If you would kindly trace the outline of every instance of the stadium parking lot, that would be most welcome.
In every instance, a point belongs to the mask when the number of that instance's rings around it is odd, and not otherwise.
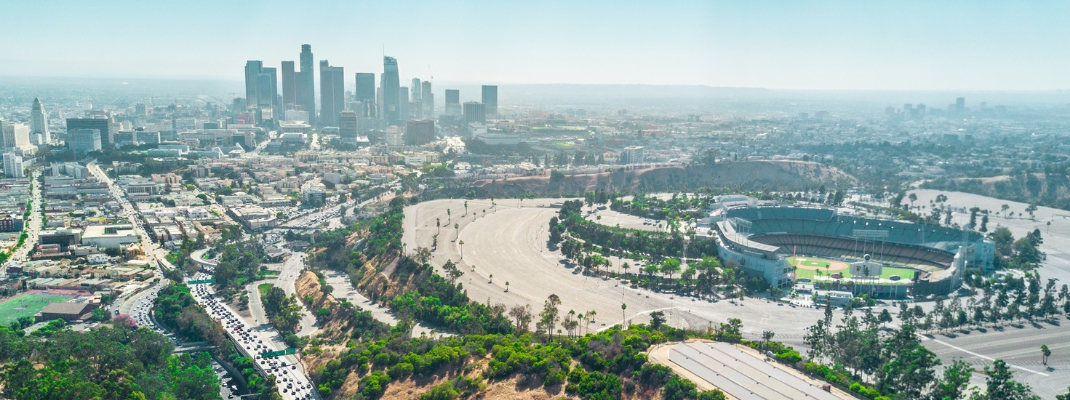
[[[596,322],[587,328],[592,331],[618,324],[622,321],[621,303],[628,304],[623,317],[631,323],[646,323],[651,312],[663,311],[671,326],[698,329],[736,318],[743,319],[743,332],[749,338],[758,338],[763,330],[775,330],[777,337],[792,345],[801,344],[805,328],[822,318],[822,310],[788,305],[750,298],[743,301],[711,300],[632,288],[615,280],[582,274],[582,269],[568,263],[558,249],[548,248],[549,220],[560,210],[549,206],[564,199],[532,199],[523,201],[523,208],[516,199],[497,199],[495,208],[489,200],[468,200],[469,216],[464,216],[464,200],[436,200],[406,207],[403,240],[409,253],[420,247],[432,248],[433,235],[438,234],[438,248],[432,252],[431,262],[437,269],[448,260],[460,261],[463,276],[459,279],[471,299],[508,305],[528,304],[537,312],[550,294],[557,294],[562,300],[561,309],[585,313],[591,309],[597,312]],[[442,227],[436,229],[436,217]],[[461,261],[462,242],[464,256]]]

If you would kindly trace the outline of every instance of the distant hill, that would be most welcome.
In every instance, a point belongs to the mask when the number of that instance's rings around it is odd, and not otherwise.
[[[792,161],[744,161],[721,163],[709,166],[705,165],[653,168],[638,170],[566,176],[562,179],[554,180],[546,176],[514,178],[507,180],[486,180],[473,182],[474,195],[484,197],[503,197],[530,194],[542,196],[577,195],[598,189],[621,192],[628,194],[637,192],[686,191],[704,187],[715,187],[728,186],[742,190],[759,190],[763,189],[790,191],[813,189],[823,186],[830,188],[841,186],[853,186],[859,182],[856,178],[834,167],[812,162]]]

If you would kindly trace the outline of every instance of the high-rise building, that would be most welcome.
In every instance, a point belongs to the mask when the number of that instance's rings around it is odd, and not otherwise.
[[[623,149],[622,155],[626,158],[626,162],[629,164],[639,164],[644,163],[644,147],[640,146],[628,146]]]
[[[358,122],[358,113],[353,111],[341,111],[339,114],[339,136],[342,140],[351,141],[355,141],[359,133]]]
[[[278,87],[277,70],[272,67],[267,68],[262,68],[258,81],[258,88],[259,92],[257,98],[258,102],[257,106],[261,120],[274,120],[280,113],[278,109]]]
[[[296,98],[297,103],[300,107],[300,109],[308,112],[309,124],[313,126],[316,122],[316,106],[315,99],[313,55],[309,44],[303,44],[300,56],[300,72],[295,73]]]
[[[270,120],[275,118],[278,113],[276,107],[277,97],[277,74],[275,68],[264,68],[262,62],[257,60],[248,60],[245,69],[246,97],[246,104],[249,110],[255,111],[257,115],[258,121]]]
[[[429,81],[423,81],[422,84],[422,89],[423,111],[424,117],[433,119],[435,117],[434,110],[434,97],[432,91],[432,83]]]
[[[101,132],[97,129],[68,129],[68,146],[71,151],[78,156],[83,156],[90,152],[101,150]]]
[[[399,87],[399,110],[402,120],[405,121],[413,119],[410,110],[409,92],[408,87],[401,86],[403,87]]]
[[[0,139],[2,139],[2,147],[4,151],[14,151],[21,146],[26,146],[30,144],[29,136],[30,134],[30,127],[25,124],[17,123],[11,123],[0,119]]]
[[[35,137],[39,137],[39,144],[45,144],[50,143],[51,139],[47,116],[43,107],[39,99],[36,97],[32,105],[31,115],[32,121],[31,132]]]
[[[135,106],[135,114],[140,117],[146,117],[147,115],[147,108],[145,104],[140,103],[136,103]]]
[[[258,94],[259,76],[263,67],[262,61],[254,60],[248,60],[245,69],[245,85],[247,106],[250,110],[259,105]]]
[[[486,120],[485,105],[478,102],[466,102],[463,106],[464,116],[466,125],[474,123],[485,124]]]
[[[296,84],[295,65],[293,61],[282,61],[281,67],[282,95],[282,105],[283,111],[294,109],[297,103],[297,93]]]
[[[330,66],[327,60],[321,60],[320,63],[321,102],[320,115],[318,120],[321,126],[338,126],[339,113],[344,110],[344,74],[343,67],[334,67]]]
[[[444,109],[446,115],[457,116],[461,115],[462,111],[461,106],[459,100],[459,90],[455,89],[446,89],[445,92],[445,111]]]
[[[4,173],[7,178],[24,178],[24,168],[25,168],[22,157],[12,152],[3,153],[3,165]]]
[[[955,111],[959,113],[963,113],[965,110],[965,98],[963,97],[959,97],[956,99],[955,110]]]
[[[424,117],[423,112],[422,89],[421,79],[416,78],[412,78],[412,84],[409,88],[409,110],[410,118],[415,119],[419,119]]]
[[[413,78],[412,83],[410,87],[410,100],[413,102],[422,101],[422,86],[420,78]]]
[[[482,85],[482,102],[485,107],[486,115],[493,118],[497,117],[498,97],[498,87],[494,85]]]
[[[406,127],[404,139],[406,145],[422,145],[433,142],[435,139],[435,125],[433,120],[427,119],[422,119],[418,120],[411,120],[406,123]]]
[[[400,111],[400,88],[398,64],[396,59],[388,56],[384,56],[384,71],[381,77],[381,81],[380,85],[383,91],[383,100],[381,108],[381,114],[386,121],[388,125],[398,125],[402,120],[403,116]]]
[[[355,73],[356,85],[355,96],[357,101],[361,103],[361,110],[358,111],[359,116],[363,118],[376,118],[378,114],[376,111],[376,99],[375,73]]]
[[[68,135],[72,131],[80,129],[94,129],[98,131],[99,139],[109,144],[113,142],[112,138],[113,134],[112,130],[110,128],[110,121],[106,118],[66,118]]]

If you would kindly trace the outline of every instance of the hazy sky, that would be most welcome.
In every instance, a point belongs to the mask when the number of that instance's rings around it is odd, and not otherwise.
[[[898,1],[880,3],[868,1],[529,1],[438,1],[434,2],[376,1],[175,1],[165,5],[155,1],[2,1],[4,13],[0,51],[0,76],[47,76],[149,78],[241,78],[246,59],[258,59],[276,68],[282,60],[297,60],[301,43],[311,43],[315,58],[345,68],[348,87],[354,72],[381,72],[383,51],[398,58],[403,83],[414,77],[428,78],[432,70],[437,81],[497,83],[615,83],[676,84],[793,89],[979,90],[1042,90],[1070,88],[1070,2]]]

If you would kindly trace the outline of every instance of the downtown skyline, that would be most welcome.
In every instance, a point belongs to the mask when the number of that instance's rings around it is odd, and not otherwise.
[[[126,2],[39,7],[15,4],[8,7],[23,18],[12,22],[10,39],[0,43],[0,76],[241,80],[241,70],[228,67],[249,60],[294,60],[292,48],[308,42],[317,47],[317,58],[352,71],[378,71],[384,54],[406,61],[402,76],[434,76],[442,82],[694,85],[813,90],[909,90],[1026,91],[1070,88],[1070,75],[1063,67],[1070,56],[1051,51],[1070,41],[1070,33],[1057,18],[1065,4],[1024,8],[990,3],[951,3],[934,5],[912,2],[878,5],[826,2],[769,5],[682,1],[657,6],[626,2],[609,7],[588,4],[500,5],[491,2],[373,4],[328,3],[309,11],[271,2],[250,12],[239,3],[215,6],[210,16],[195,12],[197,5],[152,7]],[[114,33],[89,21],[121,14],[131,29]],[[306,29],[267,29],[263,26],[302,26]]]

